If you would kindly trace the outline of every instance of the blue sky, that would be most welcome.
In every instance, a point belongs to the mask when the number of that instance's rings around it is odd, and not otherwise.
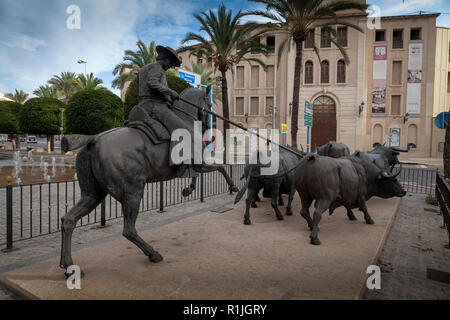
[[[217,8],[221,3],[234,10],[262,8],[259,4],[246,1],[182,0],[9,0],[0,0],[0,93],[12,92],[16,88],[21,89],[31,94],[33,90],[44,84],[55,74],[65,71],[80,73],[84,72],[84,66],[76,63],[79,59],[87,60],[87,71],[92,72],[103,80],[106,87],[111,89],[112,71],[115,65],[121,61],[125,49],[136,49],[136,40],[141,39],[147,44],[153,40],[162,45],[167,45],[175,48],[179,47],[182,39],[190,31],[197,32],[199,27],[194,18],[193,13]],[[415,13],[419,11],[449,13],[441,15],[436,22],[438,26],[450,27],[450,1],[442,0],[374,0],[367,3],[380,6],[382,16]],[[78,5],[81,10],[81,29],[72,31],[66,27],[66,21],[70,15],[65,12],[70,5]],[[113,90],[117,95],[119,90]]]

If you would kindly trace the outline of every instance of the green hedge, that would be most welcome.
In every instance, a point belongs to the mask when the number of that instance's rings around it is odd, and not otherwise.
[[[60,108],[65,108],[66,104],[57,99],[51,98],[33,98],[26,101],[19,114],[19,126],[21,131],[27,133],[54,135],[60,133]]]
[[[73,95],[68,104],[66,112],[67,126],[67,132],[80,134],[93,135],[113,128],[122,126],[124,121],[124,113],[123,104],[120,98],[108,90],[81,90]]]
[[[22,105],[18,103],[10,101],[0,101],[0,133],[15,134],[21,133],[19,125],[19,115],[21,111]]]
[[[138,96],[137,79],[135,79],[130,85],[125,96],[124,106],[125,114],[125,119],[127,119],[129,113],[134,106],[138,104],[139,101]],[[166,71],[166,77],[169,88],[170,88],[180,94],[184,89],[191,87],[190,84],[176,76]]]

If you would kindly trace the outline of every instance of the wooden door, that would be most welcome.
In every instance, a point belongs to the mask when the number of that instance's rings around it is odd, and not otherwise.
[[[336,105],[334,101],[330,98],[326,96],[319,96],[313,103],[314,112],[313,115],[313,125],[311,135],[311,150],[314,151],[316,147],[321,146],[325,144],[329,141],[336,141],[337,124],[336,115]]]

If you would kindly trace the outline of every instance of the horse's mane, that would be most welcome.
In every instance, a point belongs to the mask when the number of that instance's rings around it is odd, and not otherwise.
[[[184,111],[182,112],[174,108],[174,112],[181,118],[186,121],[192,122],[192,118],[186,115],[186,113],[191,115],[200,121],[203,121],[198,117],[201,113],[198,109],[180,100],[176,100],[173,106]],[[197,106],[204,107],[205,101],[204,103],[205,94],[201,89],[190,87],[185,89],[181,92],[180,97],[191,102]],[[207,128],[202,128],[205,130]]]

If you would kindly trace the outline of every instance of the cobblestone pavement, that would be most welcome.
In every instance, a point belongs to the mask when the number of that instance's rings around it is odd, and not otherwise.
[[[384,299],[411,299],[415,300],[430,299],[450,299],[450,284],[427,279],[427,268],[437,269],[441,271],[450,272],[450,250],[444,247],[448,242],[447,230],[441,228],[444,219],[439,215],[438,207],[431,206],[425,203],[426,195],[414,194],[408,194],[402,201],[398,212],[378,261],[381,271],[381,290],[366,290],[363,299],[373,300]]]
[[[60,251],[60,241],[61,234],[58,232],[43,236],[16,242],[15,241],[14,246],[17,250],[7,253],[0,252],[0,275],[4,272],[43,260],[58,256]],[[158,226],[163,224],[172,222],[185,217],[209,211],[216,207],[232,204],[235,196],[235,192],[234,195],[223,194],[206,198],[204,204],[197,200],[184,203],[165,208],[165,212],[161,213],[155,210],[140,213],[136,224],[138,231],[143,228],[150,225]],[[94,225],[83,226],[74,230],[72,243],[75,250],[90,246],[102,241],[106,241],[112,238],[117,238],[122,237],[123,220],[119,217],[118,219],[108,220],[106,228],[98,228],[98,225]],[[4,288],[0,284],[0,300],[9,299],[16,299],[18,298]]]

